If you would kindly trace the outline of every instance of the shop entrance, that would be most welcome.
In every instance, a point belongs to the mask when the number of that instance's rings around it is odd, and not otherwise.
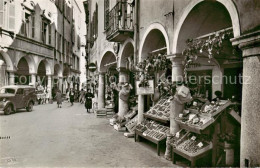
[[[29,85],[30,81],[29,68],[29,66],[25,58],[23,56],[23,59],[22,57],[18,63],[17,69],[18,69],[16,73],[15,82],[16,84],[23,85]]]
[[[44,62],[42,61],[41,61],[38,68],[37,75],[37,83],[43,86],[43,87],[47,87],[47,84],[48,80],[46,74],[46,67]]]

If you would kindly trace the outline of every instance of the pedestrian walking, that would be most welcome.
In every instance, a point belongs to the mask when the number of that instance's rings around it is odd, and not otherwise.
[[[70,98],[69,93],[70,93],[69,88],[66,93],[66,98],[67,102],[70,102]]]
[[[55,97],[57,101],[58,108],[61,108],[62,102],[62,95],[60,90],[58,90]]]
[[[75,91],[71,88],[70,92],[69,93],[70,100],[71,104],[72,107],[74,102]]]
[[[84,102],[85,92],[83,89],[81,89],[79,98],[79,102],[82,104]]]
[[[92,98],[94,97],[92,93],[90,91],[92,90],[88,89],[86,94],[85,95],[85,109],[86,107],[88,114],[90,111],[91,108],[92,110]]]

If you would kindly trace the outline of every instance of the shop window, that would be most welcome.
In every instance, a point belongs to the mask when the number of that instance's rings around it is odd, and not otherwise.
[[[52,31],[50,23],[48,27],[49,27],[48,31],[49,29],[49,43],[51,46],[51,35]]]
[[[3,27],[4,25],[4,0],[0,0],[0,27]]]
[[[46,22],[42,21],[41,35],[42,42],[45,43],[46,43],[47,30],[47,26],[48,24]]]
[[[15,28],[15,4],[9,4],[9,12],[8,25],[9,29],[14,30]]]

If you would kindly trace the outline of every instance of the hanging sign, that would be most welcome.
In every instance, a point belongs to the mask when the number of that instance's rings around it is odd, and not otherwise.
[[[136,81],[136,94],[139,95],[149,95],[154,94],[154,80],[148,80],[147,83],[148,81],[148,86],[140,86],[140,81]]]
[[[90,63],[88,66],[89,71],[93,72],[96,71],[97,67],[95,63]]]

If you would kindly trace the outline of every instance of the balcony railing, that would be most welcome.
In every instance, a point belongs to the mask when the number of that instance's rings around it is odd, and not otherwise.
[[[131,36],[132,35],[134,31],[133,20],[133,6],[130,4],[126,2],[121,2],[123,1],[119,2],[111,9],[107,15],[106,22],[106,28],[107,40],[111,41],[115,41],[119,42],[125,40],[126,36],[129,35]]]

